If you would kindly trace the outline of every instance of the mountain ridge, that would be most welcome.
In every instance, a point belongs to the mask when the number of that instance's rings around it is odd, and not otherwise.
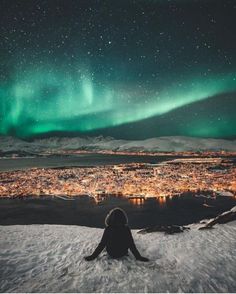
[[[36,139],[30,142],[18,138],[7,136],[0,136],[0,152],[6,152],[21,151],[34,153],[47,151],[74,150],[101,151],[105,150],[110,151],[120,151],[127,152],[131,151],[144,152],[164,152],[199,151],[236,151],[236,140],[217,139],[209,138],[203,138],[179,136],[170,136],[156,137],[143,140],[133,140],[115,139],[111,137],[104,137],[102,136],[81,138],[83,137],[53,137],[40,139]]]

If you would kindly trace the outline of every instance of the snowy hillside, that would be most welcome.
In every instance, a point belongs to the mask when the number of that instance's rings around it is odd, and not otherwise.
[[[192,225],[191,230],[180,234],[168,235],[159,232],[142,235],[133,230],[133,235],[138,248],[143,255],[149,257],[152,261],[145,263],[135,260],[131,253],[128,257],[118,260],[108,258],[105,251],[94,261],[86,262],[82,256],[90,254],[102,235],[102,229],[73,226],[46,225],[14,226],[0,226],[0,292],[7,292],[179,292],[236,292],[236,221],[226,224],[216,225],[214,229],[201,231],[197,229],[199,225]]]
[[[129,151],[197,151],[214,150],[236,151],[236,140],[229,140],[205,138],[183,137],[164,137],[152,138],[144,140],[131,141],[127,140],[117,140],[110,137],[104,137],[101,136],[97,137],[82,138],[78,137],[72,138],[68,138],[54,137],[42,139],[37,139],[32,142],[28,142],[12,137],[0,137],[0,151],[3,152],[20,151],[36,153],[48,150],[56,150],[54,151],[73,149],[84,149],[93,151],[100,150]]]

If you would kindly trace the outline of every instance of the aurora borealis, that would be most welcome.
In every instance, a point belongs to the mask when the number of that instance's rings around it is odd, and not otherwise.
[[[1,5],[1,31],[0,60],[1,64],[0,79],[0,134],[24,137],[44,136],[54,132],[64,134],[106,134],[121,138],[132,134],[131,138],[140,137],[174,135],[213,137],[234,137],[236,133],[236,117],[233,111],[236,107],[236,22],[235,18],[236,6],[235,1],[213,1],[201,0],[185,1],[181,0],[165,1],[58,1],[20,1],[2,0]],[[145,123],[145,135],[141,130]],[[218,105],[217,110],[211,105]]]

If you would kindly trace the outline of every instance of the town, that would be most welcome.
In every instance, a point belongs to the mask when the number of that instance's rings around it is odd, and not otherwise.
[[[196,194],[208,193],[213,196],[221,195],[230,196],[236,198],[236,166],[230,159],[220,158],[181,158],[155,164],[139,163],[100,166],[72,168],[35,168],[23,170],[4,172],[0,173],[0,197],[16,198],[42,196],[73,197],[85,195],[91,197],[98,203],[110,195],[114,195],[118,197],[126,197],[133,203],[138,205],[143,203],[146,199],[155,198],[161,203],[165,202],[169,198],[189,192]]]

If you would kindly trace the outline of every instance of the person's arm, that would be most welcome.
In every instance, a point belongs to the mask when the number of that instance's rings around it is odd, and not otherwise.
[[[107,243],[108,235],[108,228],[104,228],[106,229],[104,230],[102,238],[96,249],[94,251],[90,256],[86,256],[85,259],[85,260],[89,261],[95,259],[102,251],[105,247]]]
[[[129,247],[132,253],[135,257],[137,260],[144,261],[149,261],[149,259],[142,256],[141,255],[136,247],[136,246],[133,239],[131,231],[129,227],[127,227],[129,242]]]

